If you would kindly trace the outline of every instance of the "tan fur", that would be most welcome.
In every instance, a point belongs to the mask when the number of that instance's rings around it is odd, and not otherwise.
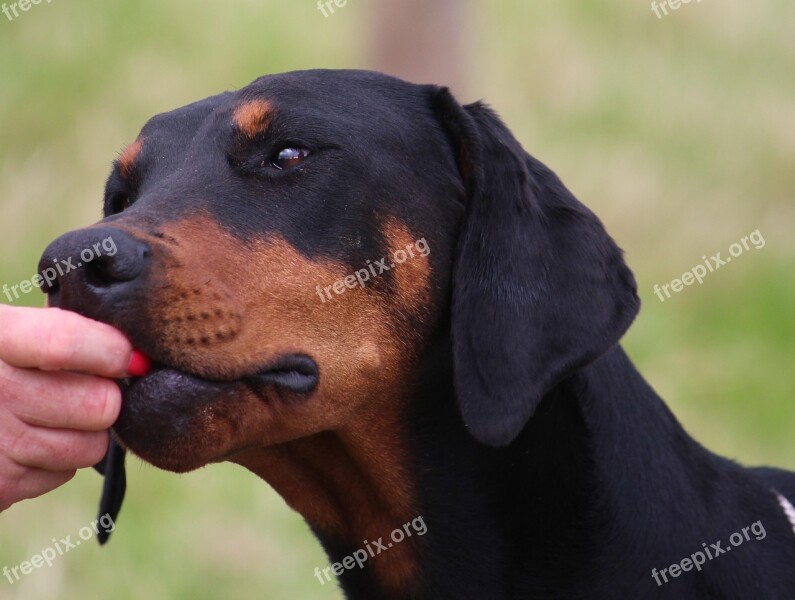
[[[267,102],[261,99],[257,99],[245,103],[239,106],[234,110],[233,117],[233,121],[238,129],[245,135],[249,137],[253,137],[265,131],[269,123],[272,112],[272,106]]]

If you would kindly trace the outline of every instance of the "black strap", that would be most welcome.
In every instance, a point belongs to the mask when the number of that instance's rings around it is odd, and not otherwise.
[[[103,487],[99,507],[98,519],[106,515],[115,523],[123,501],[126,489],[125,456],[125,450],[117,441],[113,433],[111,432],[108,450],[104,458],[94,467],[100,474],[104,475]],[[111,533],[100,528],[98,532],[97,537],[100,545],[105,545]]]

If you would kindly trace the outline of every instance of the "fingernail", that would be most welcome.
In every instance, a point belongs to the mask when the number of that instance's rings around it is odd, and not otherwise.
[[[139,350],[133,350],[127,372],[131,377],[143,377],[151,370],[151,360]]]

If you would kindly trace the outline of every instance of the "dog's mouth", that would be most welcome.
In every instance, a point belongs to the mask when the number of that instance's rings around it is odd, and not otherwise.
[[[214,387],[225,384],[243,383],[248,386],[257,394],[262,394],[266,386],[272,386],[286,392],[292,392],[296,394],[307,394],[314,390],[318,382],[318,366],[311,357],[301,354],[287,354],[269,362],[266,366],[250,375],[246,375],[233,379],[203,376],[158,362],[153,362],[150,370],[144,376],[129,380],[127,387],[128,392],[151,377],[159,377],[162,383],[168,383],[176,391],[181,387],[201,386]]]
[[[262,386],[273,385],[283,390],[300,394],[307,394],[314,390],[318,382],[318,367],[314,360],[307,355],[293,354],[280,357],[251,377],[246,377],[242,380],[256,392],[262,392]]]
[[[266,431],[273,411],[278,409],[278,404],[298,401],[310,395],[318,385],[319,371],[314,359],[302,354],[287,354],[277,358],[256,372],[233,380],[208,378],[154,361],[147,375],[122,381],[123,399],[122,408],[114,430],[123,444],[143,458],[161,468],[182,472],[225,459],[247,445],[263,441],[249,438],[252,431]]]

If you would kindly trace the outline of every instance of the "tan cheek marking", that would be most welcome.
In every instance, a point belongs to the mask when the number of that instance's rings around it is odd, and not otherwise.
[[[279,237],[252,242],[247,248],[209,219],[196,217],[165,229],[163,233],[179,239],[181,244],[164,252],[155,252],[161,262],[155,270],[162,273],[163,279],[154,317],[161,321],[156,328],[163,331],[173,360],[179,356],[201,374],[214,375],[222,366],[229,377],[239,377],[266,358],[288,349],[311,352],[326,364],[328,381],[348,391],[370,392],[378,382],[362,376],[380,367],[380,380],[390,379],[397,364],[410,355],[418,340],[407,338],[411,333],[395,323],[403,309],[394,304],[399,301],[410,302],[409,310],[422,306],[428,283],[428,260],[417,256],[391,271],[397,282],[398,294],[391,298],[369,286],[363,289],[357,286],[323,303],[316,292],[316,286],[325,287],[349,274],[350,268],[332,261],[309,261]],[[357,353],[367,357],[366,361],[355,361]],[[185,342],[190,333],[194,333],[192,345]],[[401,248],[411,242],[400,239]]]
[[[119,170],[124,177],[128,177],[131,173],[134,164],[141,151],[143,144],[143,140],[139,137],[132,143],[127,146],[121,153],[117,161],[117,163]]]
[[[233,117],[233,121],[238,129],[244,134],[249,137],[253,137],[258,134],[263,132],[268,127],[272,112],[272,108],[269,103],[260,99],[245,102],[234,110]]]
[[[278,237],[254,241],[245,246],[207,216],[197,216],[162,229],[163,238],[179,239],[179,245],[155,249],[156,264],[153,270],[162,276],[152,300],[152,328],[162,335],[169,362],[201,375],[234,379],[260,368],[266,360],[288,351],[312,353],[322,368],[323,389],[318,391],[342,402],[329,407],[324,426],[345,415],[345,394],[360,398],[389,389],[418,352],[423,332],[405,325],[406,316],[422,321],[430,292],[430,268],[428,258],[417,253],[390,271],[395,286],[392,294],[374,286],[351,288],[322,303],[315,286],[323,288],[350,274],[350,268],[330,260],[310,261],[298,253],[289,243]],[[415,242],[403,223],[389,220],[383,230],[391,253]],[[150,244],[162,244],[161,240],[152,238]]]

